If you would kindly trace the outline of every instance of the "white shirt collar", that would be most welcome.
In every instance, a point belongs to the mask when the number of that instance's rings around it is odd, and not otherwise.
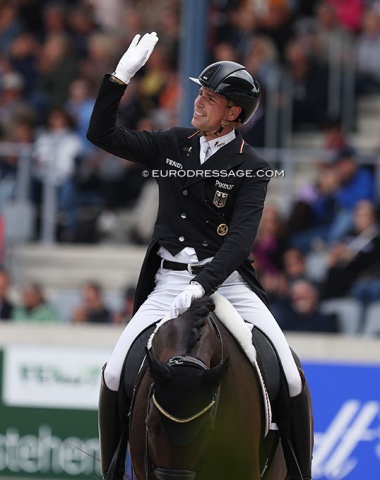
[[[222,147],[234,140],[236,138],[236,134],[234,129],[228,133],[220,137],[208,141],[210,149],[211,149],[211,155],[215,153]],[[200,136],[200,143],[207,142],[206,136],[202,136],[201,138]]]

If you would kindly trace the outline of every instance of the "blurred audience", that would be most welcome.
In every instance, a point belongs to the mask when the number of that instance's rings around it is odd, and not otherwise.
[[[14,306],[12,301],[9,298],[10,277],[7,271],[4,267],[0,266],[0,321],[7,321],[11,320],[13,313]]]
[[[359,300],[365,305],[380,298],[380,233],[379,224],[374,204],[366,199],[357,203],[353,216],[354,227],[340,242],[332,246],[328,253],[328,271],[323,286],[322,295],[324,299],[349,295]]]
[[[292,82],[292,118],[294,130],[311,130],[320,129],[327,116],[328,86],[328,78],[326,66],[317,60],[308,46],[298,39],[293,39],[286,45],[285,55],[287,72]]]
[[[136,33],[157,30],[160,41],[150,60],[138,74],[123,96],[118,116],[118,124],[133,129],[164,129],[176,124],[182,96],[178,57],[181,34],[181,2],[177,0],[108,2],[96,0],[56,1],[43,2],[0,2],[0,139],[7,147],[14,142],[26,149],[33,147],[31,183],[23,193],[40,209],[45,180],[56,188],[58,208],[56,238],[59,242],[101,242],[107,239],[106,229],[117,223],[120,210],[130,212],[138,202],[145,181],[140,168],[99,151],[86,140],[85,134],[98,86],[104,73],[112,72],[125,49]],[[324,156],[318,160],[316,180],[297,190],[288,218],[282,218],[270,204],[266,207],[252,254],[260,277],[276,307],[284,301],[290,302],[290,289],[299,279],[308,279],[308,254],[320,252],[330,257],[329,276],[341,263],[335,241],[346,245],[353,237],[365,238],[352,214],[356,208],[363,213],[366,202],[372,202],[376,208],[373,172],[364,165],[362,156],[353,150],[347,132],[342,130],[342,111],[331,116],[331,94],[328,83],[328,71],[332,57],[331,45],[344,44],[344,52],[336,59],[341,67],[354,56],[356,89],[353,101],[361,94],[380,92],[380,10],[378,1],[311,0],[307,2],[272,0],[264,2],[247,2],[243,0],[209,1],[208,43],[206,55],[208,61],[231,60],[243,63],[261,84],[261,101],[257,112],[241,130],[243,137],[256,148],[288,146],[287,137],[279,131],[289,122],[288,130],[322,133]],[[17,198],[20,181],[20,165],[25,166],[25,157],[8,148],[0,157],[0,209],[9,201]],[[354,295],[365,303],[378,295],[375,272],[366,272],[357,277],[343,295]],[[125,311],[114,314],[122,322],[128,320],[129,299],[125,295]],[[364,250],[354,256],[346,266],[350,271],[363,254]],[[40,237],[39,214],[34,238]],[[130,240],[138,244],[137,236],[127,235]]]
[[[316,181],[313,185],[305,185],[293,204],[288,223],[289,230],[292,235],[291,244],[305,252],[322,244],[330,245],[339,240],[353,227],[353,211],[358,201],[363,200],[375,201],[375,182],[373,174],[366,166],[360,163],[360,155],[353,149],[348,147],[339,151],[332,163],[323,165]]]
[[[96,281],[88,281],[82,286],[81,291],[82,303],[73,311],[72,323],[88,323],[103,324],[112,323],[113,317],[112,310],[106,304],[104,297],[102,285]]]
[[[316,16],[312,34],[311,35],[311,46],[315,55],[324,63],[327,65],[330,59],[332,54],[336,55],[338,60],[342,61],[345,60],[345,55],[351,50],[354,40],[354,35],[339,19],[336,7],[330,1],[326,0],[318,3],[316,7]]]
[[[113,319],[113,323],[118,324],[126,324],[132,318],[134,305],[135,296],[136,288],[132,286],[127,286],[124,290],[122,294],[122,305],[120,309],[114,312]]]
[[[318,288],[309,281],[300,279],[296,281],[290,287],[288,300],[282,303],[281,307],[276,313],[276,319],[284,331],[293,331],[315,333],[339,333],[339,322],[336,314],[326,314],[321,312],[319,306],[319,295]]]
[[[33,323],[31,322],[50,323],[55,323],[60,321],[59,315],[52,305],[46,300],[42,285],[36,282],[31,282],[21,285],[21,299],[20,304],[15,306],[12,312],[11,319],[16,322]]]
[[[50,33],[42,45],[40,54],[38,58],[36,86],[32,100],[39,112],[41,121],[45,121],[47,112],[53,108],[62,108],[67,100],[70,83],[80,76],[78,60],[72,50],[69,35],[65,33],[54,33]]]
[[[34,145],[31,172],[32,201],[38,207],[42,206],[45,184],[51,185],[56,189],[57,195],[57,208],[60,216],[59,223],[61,228],[60,237],[63,241],[72,240],[73,235],[72,226],[73,223],[71,205],[72,177],[73,177],[76,158],[83,152],[84,146],[81,138],[74,130],[74,122],[68,112],[61,107],[57,107],[49,110],[47,127],[38,134]]]
[[[357,38],[356,45],[357,86],[357,94],[380,93],[380,11],[377,9],[368,9],[364,14],[362,22],[362,29]]]
[[[279,273],[281,269],[281,258],[286,246],[286,237],[285,224],[277,207],[273,205],[267,204],[264,208],[261,221],[258,230],[256,238],[252,248],[252,255],[255,261],[254,267],[259,275],[266,273],[271,274]]]

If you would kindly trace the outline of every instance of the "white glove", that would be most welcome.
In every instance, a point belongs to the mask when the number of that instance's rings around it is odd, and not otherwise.
[[[198,299],[204,296],[205,292],[203,288],[200,284],[196,282],[192,282],[175,298],[169,310],[170,318],[176,318],[189,308],[193,300]]]
[[[128,84],[137,71],[147,62],[158,40],[156,32],[146,33],[140,40],[141,34],[136,34],[129,47],[120,60],[113,75],[126,84]]]

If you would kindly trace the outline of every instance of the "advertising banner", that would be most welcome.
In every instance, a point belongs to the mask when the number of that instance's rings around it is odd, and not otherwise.
[[[313,463],[313,480],[349,480],[380,479],[380,365],[335,364],[319,363],[304,363],[304,367],[309,383],[312,396],[315,420],[315,443]]]
[[[81,347],[72,347],[39,345],[8,345],[0,354],[0,368],[2,380],[0,384],[0,478],[9,479],[75,479],[82,480],[100,478],[99,447],[97,425],[97,408],[101,369],[105,360],[109,355],[109,349]]]
[[[20,345],[16,346],[6,346],[4,353],[3,401],[5,405],[14,406],[85,409],[96,410],[99,393],[101,365],[107,357],[108,351],[104,352],[83,347],[49,346]]]

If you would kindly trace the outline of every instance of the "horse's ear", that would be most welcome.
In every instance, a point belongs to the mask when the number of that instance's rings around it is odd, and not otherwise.
[[[227,358],[227,359],[217,366],[210,369],[205,372],[202,379],[202,382],[213,388],[216,388],[219,384],[220,382],[227,372],[228,368],[229,358]]]
[[[162,362],[154,356],[148,348],[146,348],[146,354],[148,362],[150,375],[151,375],[153,379],[157,381],[169,378],[171,372],[170,367],[166,364]]]

